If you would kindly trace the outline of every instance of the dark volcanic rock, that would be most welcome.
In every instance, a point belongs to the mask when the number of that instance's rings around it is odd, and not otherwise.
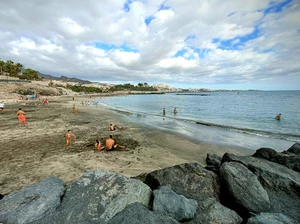
[[[134,204],[129,205],[123,210],[111,219],[107,224],[179,224],[176,220],[170,217],[162,215],[163,214],[153,212],[149,210],[144,206],[138,203],[134,203]]]
[[[295,154],[291,152],[287,153],[288,152],[283,153],[279,153],[274,150],[275,149],[267,148],[261,148],[257,150],[253,156],[256,157],[261,158],[277,163],[281,164],[287,167],[296,171],[300,172],[300,154]],[[294,147],[289,151],[294,151],[293,149],[297,148],[295,147]]]
[[[224,197],[226,194],[226,199],[224,199],[224,203],[227,202],[228,207],[232,208],[245,218],[249,217],[251,213],[258,213],[264,211],[268,211],[270,207],[270,203],[269,198],[267,193],[261,185],[256,176],[245,166],[239,163],[235,162],[229,162],[223,164],[220,169],[220,173],[222,180],[222,193],[224,193]]]
[[[60,199],[63,194],[64,190],[64,185],[63,181],[55,177],[49,177],[38,183],[27,187],[6,196],[0,201],[0,223],[8,223],[12,224],[15,223],[19,224],[28,223],[35,220],[42,218],[52,212],[60,205],[61,199]]]
[[[280,213],[292,218],[298,222],[300,222],[300,215],[299,211],[300,203],[300,173],[286,167],[280,164],[269,161],[264,159],[252,157],[238,157],[234,155],[226,153],[223,157],[222,160],[223,163],[227,161],[237,161],[245,165],[255,174],[262,185],[267,192],[269,196],[271,207],[269,212]]]
[[[221,165],[221,159],[223,158],[215,154],[212,154],[208,153],[206,158],[206,162],[207,166],[206,165],[205,169],[212,171],[217,174],[219,174],[219,170]]]
[[[299,155],[300,153],[300,143],[296,143],[288,149],[287,152],[293,153]]]
[[[89,223],[104,223],[108,221],[118,213],[122,211],[127,205],[137,202],[147,206],[149,205],[151,193],[151,189],[141,181],[129,178],[111,171],[103,170],[99,170],[97,171],[92,171],[88,172],[71,184],[67,190],[60,206],[56,212],[44,219],[37,222],[35,222],[41,224],[46,223],[69,224],[78,223],[82,224]]]
[[[153,211],[162,213],[163,214],[167,216],[169,216],[179,221],[186,220],[194,218],[198,204],[196,200],[190,199],[185,198],[183,195],[179,195],[174,192],[170,189],[167,187],[163,186],[158,189],[153,191],[154,194]]]
[[[148,174],[145,181],[153,190],[157,189],[161,186],[166,186],[178,194],[183,195],[188,198],[195,199],[198,203],[197,213],[194,219],[188,223],[209,223],[219,219],[225,221],[222,223],[240,223],[241,219],[235,212],[223,206],[219,203],[220,185],[218,176],[212,172],[205,169],[199,164],[195,163],[187,163],[154,171]],[[221,208],[217,211],[212,211],[214,206]]]
[[[280,213],[262,213],[260,214],[250,218],[247,223],[248,224],[297,224],[293,220],[286,216]]]

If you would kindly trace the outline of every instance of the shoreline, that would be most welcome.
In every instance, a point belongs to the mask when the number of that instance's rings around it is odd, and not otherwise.
[[[96,96],[89,98],[85,96],[65,96],[61,97],[48,97],[50,105],[37,105],[42,102],[38,100],[29,100],[27,105],[20,106],[20,102],[7,102],[4,114],[0,114],[0,150],[1,154],[0,163],[3,170],[0,174],[0,193],[5,195],[32,184],[36,183],[49,176],[55,176],[63,180],[67,185],[87,171],[92,170],[104,169],[114,171],[130,177],[153,171],[154,170],[188,162],[197,162],[204,166],[207,153],[222,155],[226,152],[242,155],[249,155],[255,152],[245,148],[214,144],[205,142],[197,142],[177,134],[149,127],[143,123],[133,122],[113,112],[108,108],[91,105],[87,107],[80,104],[84,100],[94,100]],[[111,152],[103,151],[94,151],[95,139],[100,138],[102,145],[109,134],[112,134],[118,144],[127,146],[126,150],[119,150]],[[25,111],[27,119],[27,128],[19,127],[16,113],[19,106]],[[76,141],[72,141],[70,149],[66,151],[64,135],[69,128],[77,136]],[[109,123],[124,127],[124,130],[108,131]],[[74,115],[72,110],[73,104],[77,106],[78,114]]]

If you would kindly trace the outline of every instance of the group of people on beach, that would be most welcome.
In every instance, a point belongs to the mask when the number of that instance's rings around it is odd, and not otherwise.
[[[122,145],[116,144],[115,145],[115,141],[112,136],[113,135],[109,135],[105,142],[105,146],[100,143],[102,142],[98,139],[96,139],[95,148],[95,150],[101,151],[105,149],[108,151],[112,151],[119,148],[119,149],[123,149],[127,147]],[[66,144],[66,149],[69,149],[70,143],[71,145],[71,140],[72,138],[76,139],[76,137],[72,132],[71,130],[67,130],[69,131],[65,134]]]

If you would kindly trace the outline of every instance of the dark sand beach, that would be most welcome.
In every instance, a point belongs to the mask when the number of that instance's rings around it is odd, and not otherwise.
[[[48,105],[41,105],[41,101],[37,100],[26,101],[26,105],[21,101],[11,100],[5,104],[5,112],[0,115],[0,165],[1,169],[0,176],[0,193],[6,195],[29,185],[36,183],[49,176],[55,176],[64,180],[67,185],[89,170],[106,169],[121,173],[127,176],[133,176],[170,166],[187,162],[197,162],[205,166],[206,153],[214,153],[220,155],[229,152],[241,155],[249,154],[253,152],[246,149],[214,144],[194,142],[181,136],[149,128],[137,123],[130,123],[108,109],[91,105],[87,107],[81,105],[81,101],[90,100],[86,97],[75,97],[75,101],[70,97],[51,97]],[[126,149],[118,150],[111,152],[94,150],[95,139],[99,138],[103,144],[110,133],[118,144],[126,145]],[[69,150],[66,149],[64,136],[69,128],[77,136],[76,141],[72,140]],[[27,127],[20,127],[16,113],[20,107],[26,112]],[[123,127],[123,130],[107,131],[110,123]],[[73,104],[75,104],[78,111],[77,115],[73,115]]]

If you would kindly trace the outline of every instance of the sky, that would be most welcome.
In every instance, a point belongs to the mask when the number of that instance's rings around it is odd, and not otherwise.
[[[278,90],[300,90],[300,0],[251,0],[247,1],[237,0],[154,0],[53,0],[49,1],[35,0],[0,0],[0,57],[3,61],[12,60],[42,73],[60,77],[61,76],[74,77],[91,81],[119,84],[132,83],[165,84],[180,88],[241,89]]]

